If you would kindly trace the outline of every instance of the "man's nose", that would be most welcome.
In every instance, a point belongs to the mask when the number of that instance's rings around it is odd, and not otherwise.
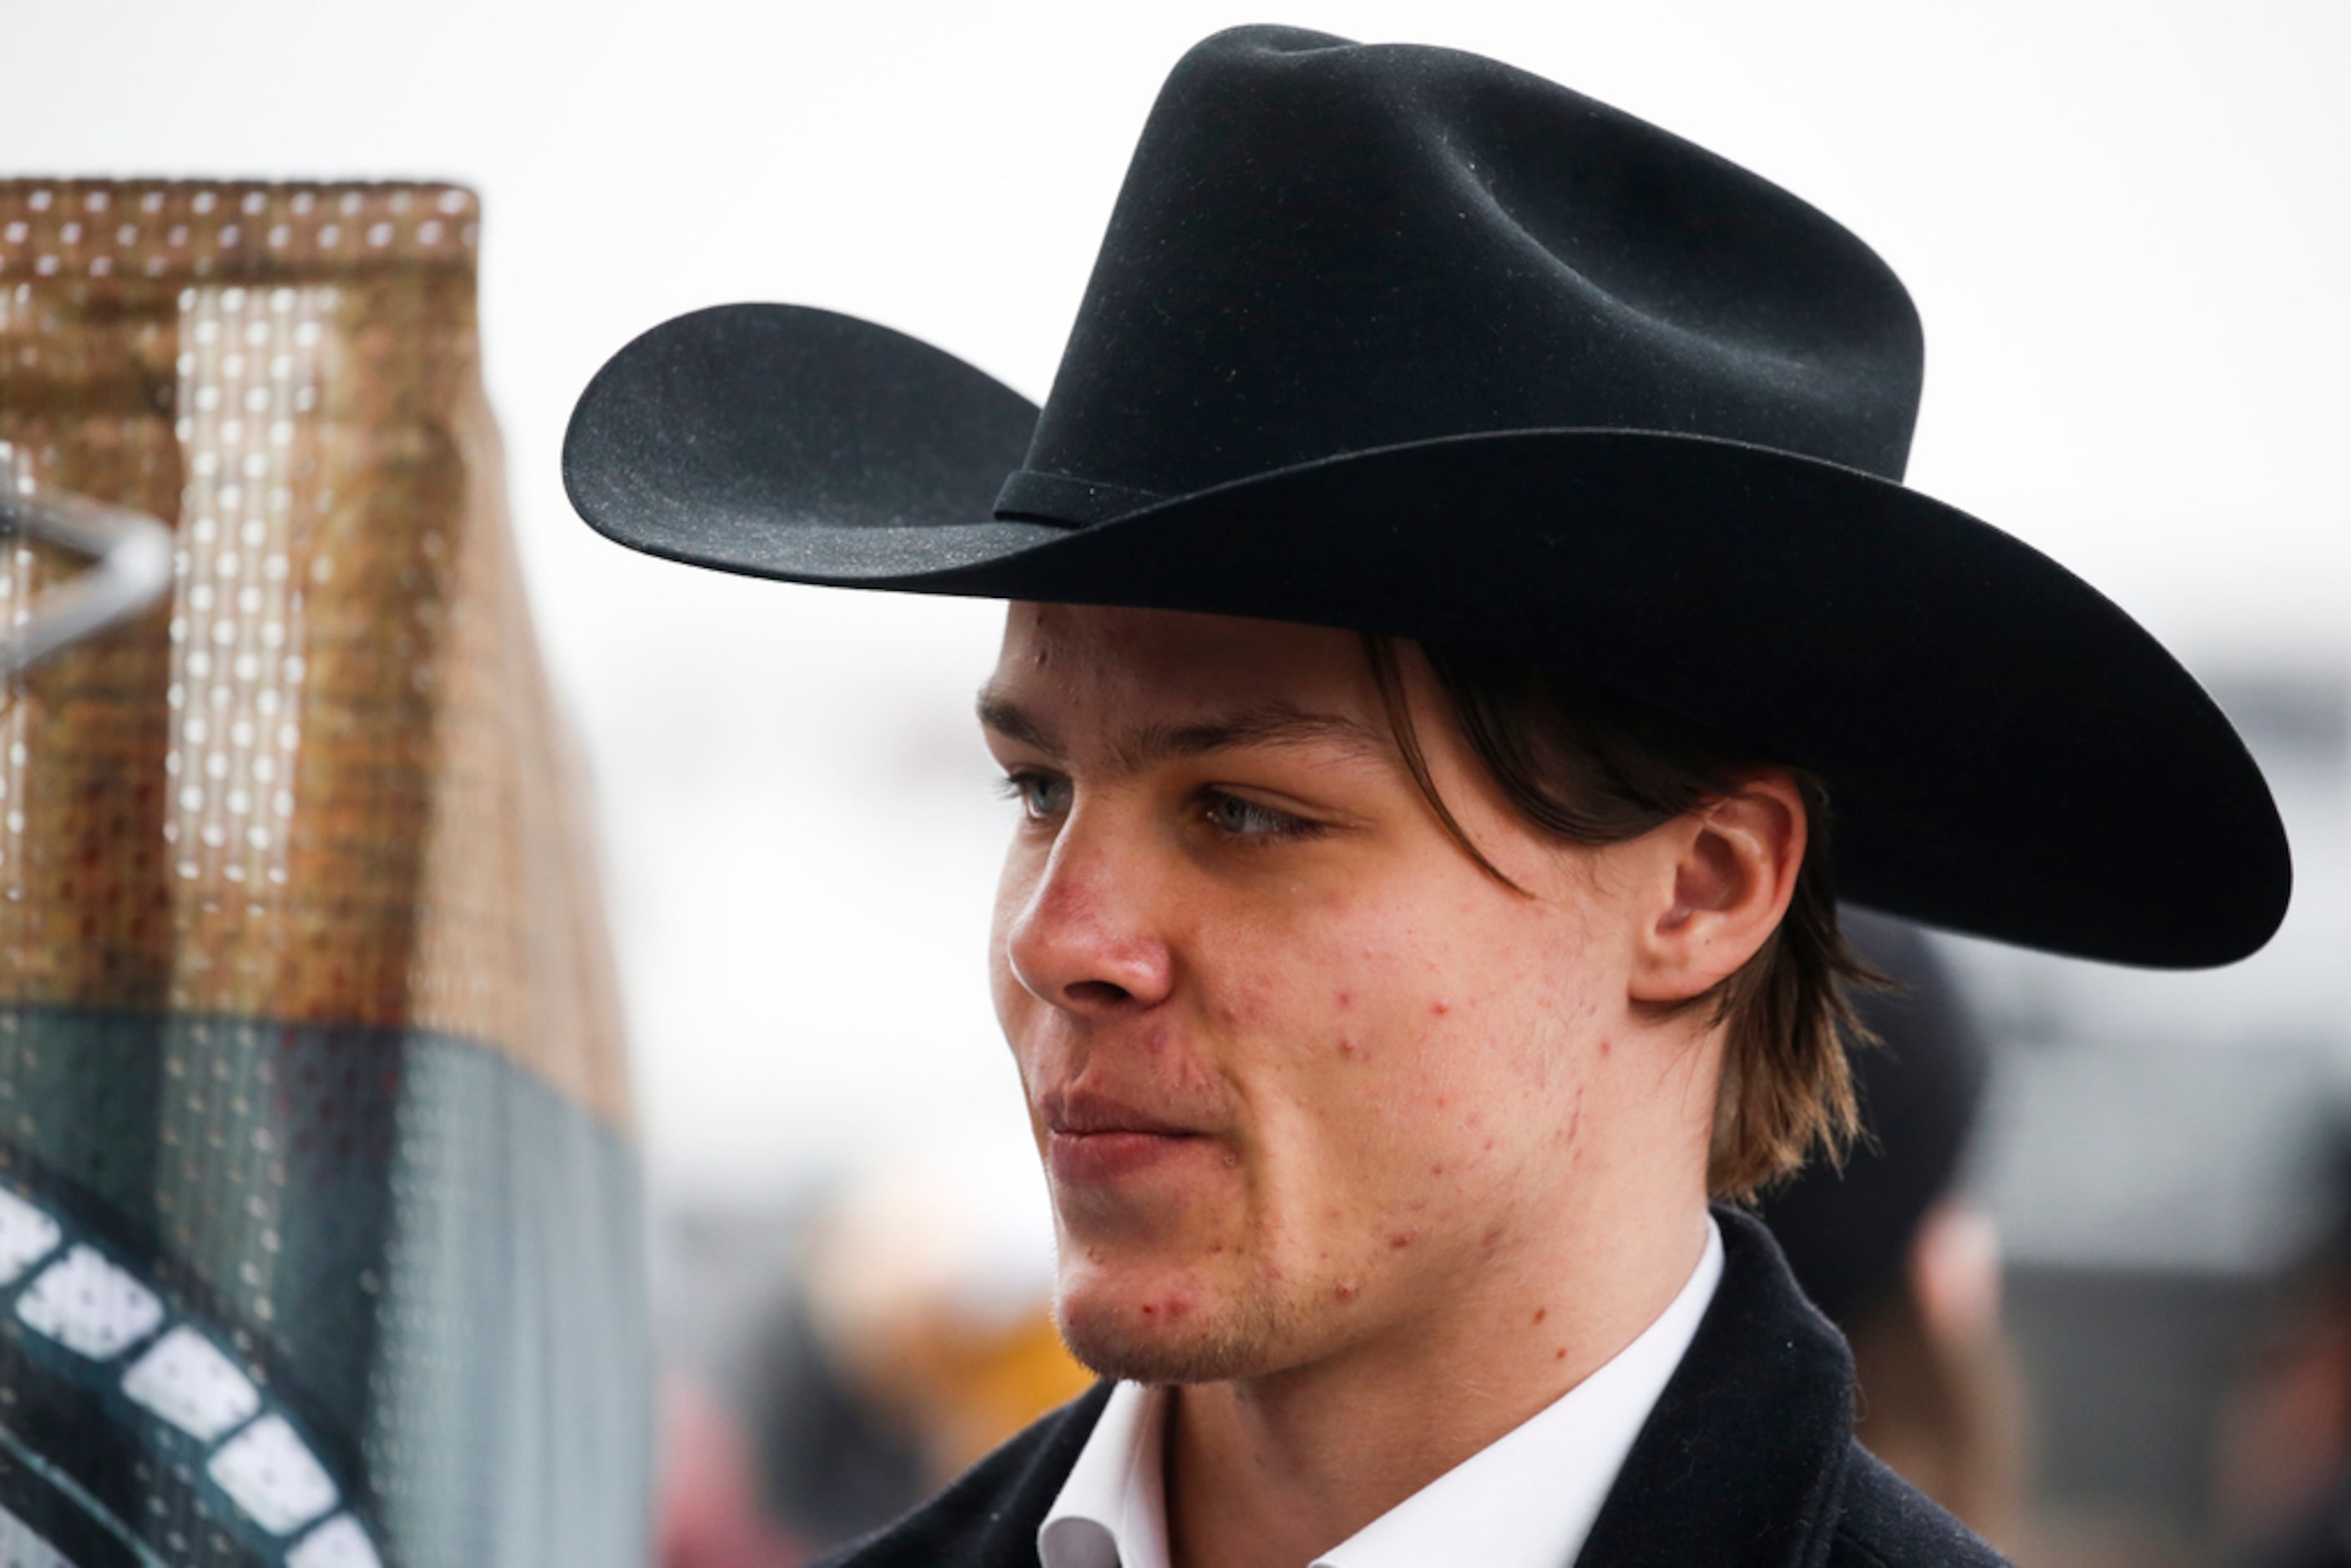
[[[1098,1014],[1155,1006],[1170,993],[1174,967],[1146,831],[1080,809],[1066,821],[1006,933],[1008,964],[1020,985],[1041,1000],[1068,1012]]]

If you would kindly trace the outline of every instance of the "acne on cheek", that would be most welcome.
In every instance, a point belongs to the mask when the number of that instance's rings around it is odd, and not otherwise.
[[[1229,995],[1219,999],[1215,1007],[1215,1017],[1219,1025],[1228,1029],[1253,1026],[1265,1020],[1270,1013],[1269,992],[1261,987],[1254,984],[1235,985]]]
[[[1464,1119],[1463,1125],[1466,1134],[1472,1136],[1483,1134],[1480,1140],[1481,1152],[1491,1153],[1499,1147],[1499,1138],[1491,1134],[1484,1134],[1485,1122],[1481,1113],[1473,1111]],[[1445,1103],[1440,1101],[1440,1106]]]
[[[1374,1054],[1367,1040],[1359,1033],[1350,1032],[1340,1036],[1335,1046],[1337,1055],[1343,1060],[1366,1065],[1373,1060]],[[1355,1009],[1357,994],[1353,988],[1342,988],[1333,993],[1332,1000],[1332,1010],[1341,1013],[1352,1012]]]

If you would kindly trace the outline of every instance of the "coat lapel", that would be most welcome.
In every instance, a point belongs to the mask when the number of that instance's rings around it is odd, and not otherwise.
[[[1111,1386],[1106,1382],[1029,1427],[957,1479],[947,1490],[896,1524],[842,1547],[819,1563],[819,1568],[1037,1568],[1037,1533],[1107,1401]]]
[[[1717,1207],[1726,1253],[1723,1277],[1693,1343],[1635,1444],[1577,1561],[1577,1568],[1660,1568],[1701,1563],[1727,1568],[1814,1568],[1826,1558],[1840,1505],[1852,1428],[1854,1371],[1844,1343],[1801,1294],[1767,1230],[1744,1212]]]

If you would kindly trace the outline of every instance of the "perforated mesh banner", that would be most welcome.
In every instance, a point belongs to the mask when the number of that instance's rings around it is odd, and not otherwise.
[[[0,467],[16,485],[137,506],[175,528],[175,583],[168,602],[17,677],[0,700],[0,1564],[467,1568],[641,1563],[646,1555],[649,1380],[625,1082],[585,830],[519,589],[475,343],[475,200],[457,188],[0,181]],[[75,563],[0,538],[0,616],[14,618]]]

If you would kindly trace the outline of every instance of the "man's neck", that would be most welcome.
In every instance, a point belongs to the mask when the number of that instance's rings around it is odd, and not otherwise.
[[[1178,1388],[1169,1401],[1165,1447],[1166,1516],[1173,1568],[1301,1568],[1554,1402],[1617,1354],[1656,1319],[1689,1279],[1707,1244],[1703,1200],[1595,1239],[1567,1270],[1505,1270],[1453,1295],[1442,1321],[1408,1323],[1343,1354],[1269,1376]]]

